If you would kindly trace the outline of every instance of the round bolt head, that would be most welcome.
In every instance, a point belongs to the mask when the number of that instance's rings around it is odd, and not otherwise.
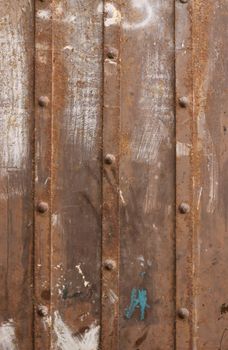
[[[114,163],[115,161],[115,156],[111,154],[107,154],[105,157],[105,163],[110,165]]]
[[[39,105],[42,107],[46,107],[49,103],[49,98],[46,96],[40,96],[38,100]]]
[[[42,317],[47,317],[48,315],[48,310],[47,306],[41,305],[40,304],[37,308],[37,314]]]
[[[189,104],[189,101],[187,97],[185,96],[183,96],[179,98],[179,104],[182,108],[186,108]]]
[[[49,208],[48,203],[41,201],[40,201],[37,206],[37,208],[38,212],[42,214],[48,211]]]
[[[188,319],[189,317],[189,310],[185,308],[181,308],[178,310],[178,314],[179,318],[184,319]]]
[[[104,265],[105,269],[111,271],[115,269],[116,268],[116,264],[115,261],[111,260],[112,259],[107,259],[104,263]]]
[[[190,212],[190,207],[188,203],[182,202],[179,206],[179,211],[181,214],[185,214]]]

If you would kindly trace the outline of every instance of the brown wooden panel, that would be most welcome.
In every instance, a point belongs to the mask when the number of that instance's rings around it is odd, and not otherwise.
[[[103,13],[98,9],[100,1],[72,1],[57,1],[53,3],[52,11],[53,31],[53,137],[52,164],[52,259],[51,264],[52,286],[53,347],[63,349],[98,348],[100,328],[100,295],[101,231],[101,164],[102,88],[102,43]]]
[[[228,348],[228,339],[227,328],[228,324],[227,307],[228,302],[227,293],[228,279],[227,275],[228,253],[227,242],[228,238],[227,223],[227,190],[228,164],[227,115],[228,107],[227,96],[228,56],[227,47],[228,23],[228,1],[194,1],[193,24],[194,31],[193,35],[194,43],[194,116],[197,139],[194,162],[195,172],[195,218],[195,243],[194,247],[195,293],[194,303],[195,309],[194,332],[194,345],[196,349],[205,349],[210,350],[215,349],[224,350]]]
[[[33,225],[32,160],[33,104],[33,8],[32,3],[25,0],[16,1],[9,1],[0,3],[0,87],[0,201],[0,337],[0,349],[12,349],[31,349],[33,343],[32,339],[33,313],[32,301],[33,281],[32,256],[33,244]]]
[[[120,296],[120,340],[121,348],[128,349],[167,349],[174,349],[175,309],[174,297],[175,279],[174,231],[175,203],[175,184],[174,93],[174,12],[173,1],[126,1],[122,7],[121,60],[121,115],[120,168],[121,241]]]

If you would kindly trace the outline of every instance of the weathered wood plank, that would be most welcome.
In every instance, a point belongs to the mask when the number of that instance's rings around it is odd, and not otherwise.
[[[33,316],[32,295],[33,273],[32,268],[33,230],[32,158],[33,100],[33,4],[26,0],[0,2],[1,13],[0,19],[0,143],[0,259],[0,349],[7,349],[31,349],[33,343],[32,336]]]
[[[227,134],[228,126],[227,122],[228,104],[227,96],[228,56],[227,46],[228,24],[228,5],[227,1],[216,2],[212,1],[196,0],[194,4],[193,18],[194,60],[194,108],[195,130],[196,139],[194,164],[195,170],[194,192],[195,200],[195,214],[194,218],[195,224],[194,267],[195,272],[194,281],[194,304],[195,308],[194,331],[194,346],[198,349],[215,349],[224,350],[228,348],[227,328],[228,324],[227,309],[228,299],[227,295],[228,277],[227,273],[228,255],[228,249],[227,242],[228,238],[227,203],[228,156],[227,149],[228,145]]]
[[[120,310],[120,343],[122,349],[150,349],[174,349],[175,306],[174,301],[175,282],[174,277],[175,267],[174,244],[175,190],[175,168],[174,117],[174,14],[173,1],[137,1],[129,0],[122,5],[121,66],[121,106],[120,179],[121,227]]]
[[[102,227],[102,306],[102,320],[101,345],[102,349],[118,350],[120,345],[119,342],[119,265],[120,231],[119,200],[120,191],[119,188],[119,153],[120,131],[120,71],[121,67],[120,54],[120,19],[121,1],[116,1],[110,2],[105,0],[103,9],[104,15],[104,54],[103,99],[103,167],[102,196],[103,204]]]
[[[52,184],[52,297],[53,335],[52,346],[62,349],[98,349],[100,328],[100,288],[101,242],[101,166],[102,96],[102,14],[98,10],[100,1],[86,1],[57,1],[53,3],[52,11],[53,27],[53,161]]]

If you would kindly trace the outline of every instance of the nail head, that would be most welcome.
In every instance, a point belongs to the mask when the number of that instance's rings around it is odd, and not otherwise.
[[[39,106],[43,107],[47,107],[47,106],[49,103],[49,98],[46,96],[40,96],[38,100]]]
[[[105,163],[110,165],[114,163],[115,161],[115,156],[111,154],[107,154],[105,157]]]
[[[179,98],[179,104],[182,108],[186,108],[189,104],[189,101],[187,97],[185,96],[183,96]]]
[[[189,213],[190,209],[190,207],[188,203],[182,202],[179,206],[179,210],[181,214],[184,214]]]
[[[104,263],[104,265],[105,269],[110,271],[115,269],[116,265],[115,261],[111,260],[112,259],[107,259]]]
[[[181,308],[178,310],[178,314],[179,318],[184,319],[190,318],[189,317],[189,310],[185,308]]]
[[[38,212],[43,214],[43,213],[47,212],[49,208],[48,203],[42,201],[38,203],[37,208]]]
[[[47,307],[43,305],[39,305],[37,308],[37,314],[41,317],[47,317],[48,315],[48,309]]]

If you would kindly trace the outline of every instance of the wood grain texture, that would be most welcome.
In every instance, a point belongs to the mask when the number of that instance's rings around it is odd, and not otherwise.
[[[194,104],[195,132],[197,139],[194,163],[196,169],[194,194],[195,198],[195,230],[194,261],[195,265],[194,288],[195,323],[194,334],[195,348],[200,349],[215,349],[224,350],[228,347],[227,326],[228,322],[227,313],[227,267],[228,257],[227,242],[228,238],[227,221],[227,185],[228,167],[227,149],[228,145],[227,134],[227,114],[228,110],[227,95],[228,56],[226,43],[228,31],[228,5],[226,1],[217,3],[210,1],[195,1],[193,16],[194,31],[193,35],[194,43]]]
[[[72,1],[54,1],[52,9],[53,29],[53,147],[52,196],[52,287],[53,347],[58,346],[62,349],[84,348],[89,350],[98,349],[100,329],[100,291],[101,245],[101,166],[102,86],[102,33],[103,23],[102,14],[98,10],[99,1]]]
[[[153,343],[153,349],[174,349],[173,333],[175,312],[174,297],[174,277],[175,267],[174,244],[175,176],[174,105],[174,30],[173,26],[174,16],[173,1],[147,1],[137,2],[128,0],[122,7],[121,60],[121,115],[120,168],[121,242],[120,257],[121,261],[120,274],[120,342],[122,349],[149,349]],[[131,296],[136,300],[137,308],[131,306]],[[144,302],[144,312],[140,314],[143,309]]]
[[[32,143],[33,121],[32,117],[33,105],[33,5],[25,0],[2,2],[0,4],[1,11],[0,18],[0,133],[1,144],[0,149],[0,284],[0,348],[4,350],[21,348],[26,349],[32,348],[32,337],[33,311],[32,302],[33,280],[32,261],[33,239],[33,225],[32,160]]]

